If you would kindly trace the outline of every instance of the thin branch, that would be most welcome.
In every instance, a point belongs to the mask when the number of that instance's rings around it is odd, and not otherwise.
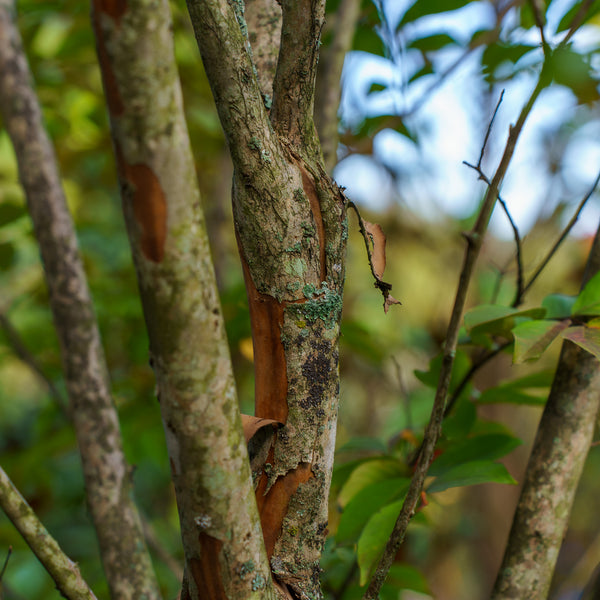
[[[113,595],[124,598],[139,597],[158,598],[160,594],[145,544],[137,510],[132,498],[131,472],[124,455],[117,413],[112,399],[106,362],[73,224],[66,202],[53,149],[43,126],[42,116],[19,33],[13,21],[13,3],[9,0],[1,0],[0,5],[0,113],[15,150],[20,176],[41,253],[55,326],[59,340],[72,417],[82,461],[88,503],[98,538],[104,567]]]
[[[64,414],[68,415],[68,404],[54,383],[44,372],[39,362],[33,354],[28,349],[19,333],[5,313],[0,312],[0,326],[4,331],[7,339],[14,352],[44,383],[47,387],[50,394],[54,399],[56,403]]]
[[[561,234],[546,256],[542,261],[529,280],[525,285],[522,292],[524,294],[527,292],[543,271],[549,262],[578,220],[581,213],[586,204],[594,193],[600,182],[600,172],[599,172],[593,184],[588,192],[580,202],[574,214]]]
[[[232,158],[237,168],[242,168],[244,177],[251,178],[257,173],[262,173],[279,154],[279,143],[268,125],[269,119],[264,103],[251,54],[247,30],[243,14],[243,2],[230,2],[226,0],[186,0],[197,42]],[[227,40],[227,59],[223,60],[223,40]],[[246,151],[250,139],[256,152],[250,154]]]
[[[469,285],[485,232],[498,195],[498,191],[512,158],[516,144],[526,120],[535,102],[545,85],[540,78],[521,112],[515,125],[511,127],[502,158],[485,196],[479,215],[473,229],[467,236],[467,245],[455,300],[446,338],[439,380],[430,419],[425,431],[423,447],[418,459],[408,492],[379,564],[364,596],[364,600],[373,600],[377,597],[404,537],[422,491],[424,482],[441,430],[445,407],[460,328]]]
[[[338,131],[338,112],[341,94],[341,78],[345,56],[351,48],[353,39],[360,13],[361,0],[346,0],[339,5],[336,12],[328,16],[326,28],[331,31],[332,40],[329,46],[322,48],[318,67],[315,94],[315,121],[320,140],[326,171],[331,172],[337,161]]]
[[[501,343],[494,349],[484,353],[478,359],[474,361],[470,368],[461,380],[448,400],[444,413],[444,419],[449,415],[458,399],[466,386],[476,373],[492,359],[514,342],[511,341]]]
[[[479,172],[480,175],[483,175],[481,171],[482,163],[493,126],[495,120],[504,97],[505,90],[503,89],[501,93],[487,128],[483,143],[481,149],[479,158],[476,166],[474,167],[466,162],[467,166],[469,166]],[[490,185],[489,181],[486,181],[487,185]]]
[[[559,47],[564,47],[570,40],[574,34],[579,28],[585,19],[586,16],[594,1],[595,0],[584,0],[572,21],[568,31],[564,38],[560,41]]]
[[[0,505],[13,524],[55,582],[58,589],[64,597],[70,600],[95,600],[96,597],[82,577],[77,564],[69,559],[43,525],[8,477],[4,470],[0,467]],[[2,575],[6,567],[6,562],[2,572]]]
[[[9,561],[12,554],[12,550],[13,550],[12,546],[9,546],[5,560],[2,568],[0,572],[0,585],[4,577],[8,564]]]
[[[540,36],[544,54],[547,57],[549,54],[550,49],[547,43],[544,30],[545,26],[544,10],[542,6],[540,6],[540,0],[529,0],[529,3],[532,9],[535,21],[540,33]]]
[[[325,0],[282,0],[282,30],[278,62],[273,87],[273,105],[271,111],[271,121],[276,132],[290,142],[304,158],[319,159],[321,152],[314,124],[314,99],[316,75],[321,32],[325,16]]]

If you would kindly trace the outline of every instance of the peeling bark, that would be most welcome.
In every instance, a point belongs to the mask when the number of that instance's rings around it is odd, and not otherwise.
[[[275,595],[261,532],[227,343],[183,109],[172,44],[171,21],[168,2],[122,1],[117,5],[99,0],[93,3],[93,17],[100,61],[109,107],[124,210],[150,341],[150,348],[178,506],[186,563],[182,599],[268,599]]]
[[[275,581],[294,598],[320,598],[319,563],[327,528],[327,505],[334,450],[339,388],[338,342],[343,290],[346,231],[346,209],[344,196],[324,171],[313,119],[314,84],[320,32],[323,22],[324,2],[282,2],[283,22],[271,113],[265,109],[240,5],[223,0],[187,1],[198,43],[234,163],[233,214],[249,299],[254,345],[256,389],[255,416],[283,423],[267,442],[271,447],[258,453],[266,459],[254,469],[263,533]]]
[[[144,540],[140,519],[132,497],[131,471],[125,460],[117,415],[111,396],[109,379],[96,321],[71,217],[68,211],[53,149],[43,127],[41,112],[31,82],[31,77],[18,32],[11,19],[12,1],[0,0],[0,111],[14,146],[21,180],[41,253],[55,326],[59,339],[72,420],[75,428],[82,462],[88,503],[98,538],[103,565],[108,579],[112,597],[121,599],[160,598],[158,588]]]

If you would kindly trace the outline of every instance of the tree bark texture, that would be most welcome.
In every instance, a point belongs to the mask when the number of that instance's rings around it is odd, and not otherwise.
[[[327,504],[334,449],[339,387],[338,342],[343,290],[346,231],[346,209],[344,197],[325,172],[313,118],[315,76],[320,33],[324,16],[324,1],[283,0],[281,41],[270,110],[265,104],[252,57],[242,3],[219,0],[188,0],[188,6],[201,54],[234,164],[233,213],[248,294],[253,333],[255,364],[255,416],[281,422],[263,466],[255,472],[257,498],[265,542],[274,578],[295,598],[320,598],[319,561],[327,527]]]
[[[132,498],[131,470],[124,457],[117,413],[111,397],[108,373],[92,304],[72,222],[61,185],[54,152],[43,126],[40,108],[32,86],[32,81],[19,34],[14,24],[12,1],[0,0],[0,111],[15,149],[21,182],[23,186],[42,258],[54,321],[59,340],[70,405],[70,413],[76,432],[84,473],[87,500],[99,541],[103,565],[108,579],[112,597],[122,599],[159,598],[158,588],[144,540],[139,516]]]
[[[274,592],[262,536],[239,412],[231,364],[185,120],[174,54],[168,1],[129,0],[116,3],[98,0],[93,2],[93,20],[100,63],[109,109],[126,223],[131,244],[150,342],[151,361],[156,375],[159,399],[179,511],[186,565],[182,598],[219,600],[271,598]]]
[[[502,565],[492,592],[492,600],[515,600],[524,598],[539,600],[547,598],[561,544],[566,531],[575,493],[592,440],[600,401],[600,365],[594,356],[566,339],[563,345],[551,391],[540,422],[527,468],[523,487],[514,518]],[[600,268],[600,229],[593,244],[584,279],[583,286]]]

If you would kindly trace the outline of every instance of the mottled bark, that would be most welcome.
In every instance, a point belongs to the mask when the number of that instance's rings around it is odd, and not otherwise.
[[[264,465],[256,473],[258,502],[265,541],[275,579],[298,598],[320,598],[319,562],[327,526],[327,504],[333,457],[338,399],[338,341],[342,299],[346,229],[344,198],[324,171],[313,119],[314,84],[320,32],[323,21],[323,2],[283,1],[282,37],[270,116],[265,108],[249,48],[245,22],[239,4],[223,0],[187,1],[198,43],[234,163],[233,213],[247,287],[253,331],[256,383],[255,416],[272,419],[284,424],[276,432]]]
[[[0,468],[0,505],[10,520],[55,582],[57,588],[63,597],[69,600],[96,600],[95,596],[83,579],[77,565],[66,556],[56,541],[49,533],[26,502],[10,480],[4,470]]]
[[[186,561],[182,598],[219,600],[224,598],[247,599],[271,598],[274,592],[262,537],[236,395],[230,359],[184,115],[178,77],[174,59],[169,2],[133,0],[116,3],[93,1],[93,17],[99,56],[109,108],[125,216],[141,294],[177,501]]]
[[[246,8],[245,14],[254,62],[256,66],[260,88],[266,107],[271,108],[273,94],[273,82],[276,70],[281,33],[281,20],[282,12],[277,0],[246,0],[245,4]]]
[[[132,499],[131,471],[124,458],[117,414],[111,397],[108,374],[92,304],[71,218],[66,205],[53,150],[43,127],[41,114],[18,32],[12,21],[12,1],[0,0],[0,111],[14,146],[21,180],[41,252],[54,320],[60,344],[71,415],[76,433],[83,466],[87,499],[99,542],[102,559],[113,599],[159,598],[158,589],[144,539],[138,513]]]
[[[321,53],[317,77],[315,103],[315,121],[321,144],[324,162],[327,171],[331,173],[337,162],[338,130],[338,111],[341,95],[341,75],[346,54],[350,51],[360,13],[361,0],[341,0],[337,11],[328,18],[326,25],[326,30],[331,32],[331,42]]]
[[[595,357],[570,341],[564,341],[552,387],[540,422],[527,468],[523,487],[515,514],[503,561],[491,597],[495,600],[543,600],[548,596],[556,561],[567,526],[576,490],[592,440],[600,401],[600,365]],[[596,235],[586,270],[583,285],[600,269],[600,229]]]

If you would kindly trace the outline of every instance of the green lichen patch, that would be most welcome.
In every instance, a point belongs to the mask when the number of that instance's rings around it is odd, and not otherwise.
[[[311,325],[319,318],[325,325],[326,329],[331,329],[338,324],[342,308],[342,296],[335,291],[331,290],[326,282],[322,282],[322,288],[317,288],[312,284],[306,284],[303,288],[303,294],[307,301],[302,304],[289,306],[290,310],[295,311],[297,315],[297,320],[304,320]]]

